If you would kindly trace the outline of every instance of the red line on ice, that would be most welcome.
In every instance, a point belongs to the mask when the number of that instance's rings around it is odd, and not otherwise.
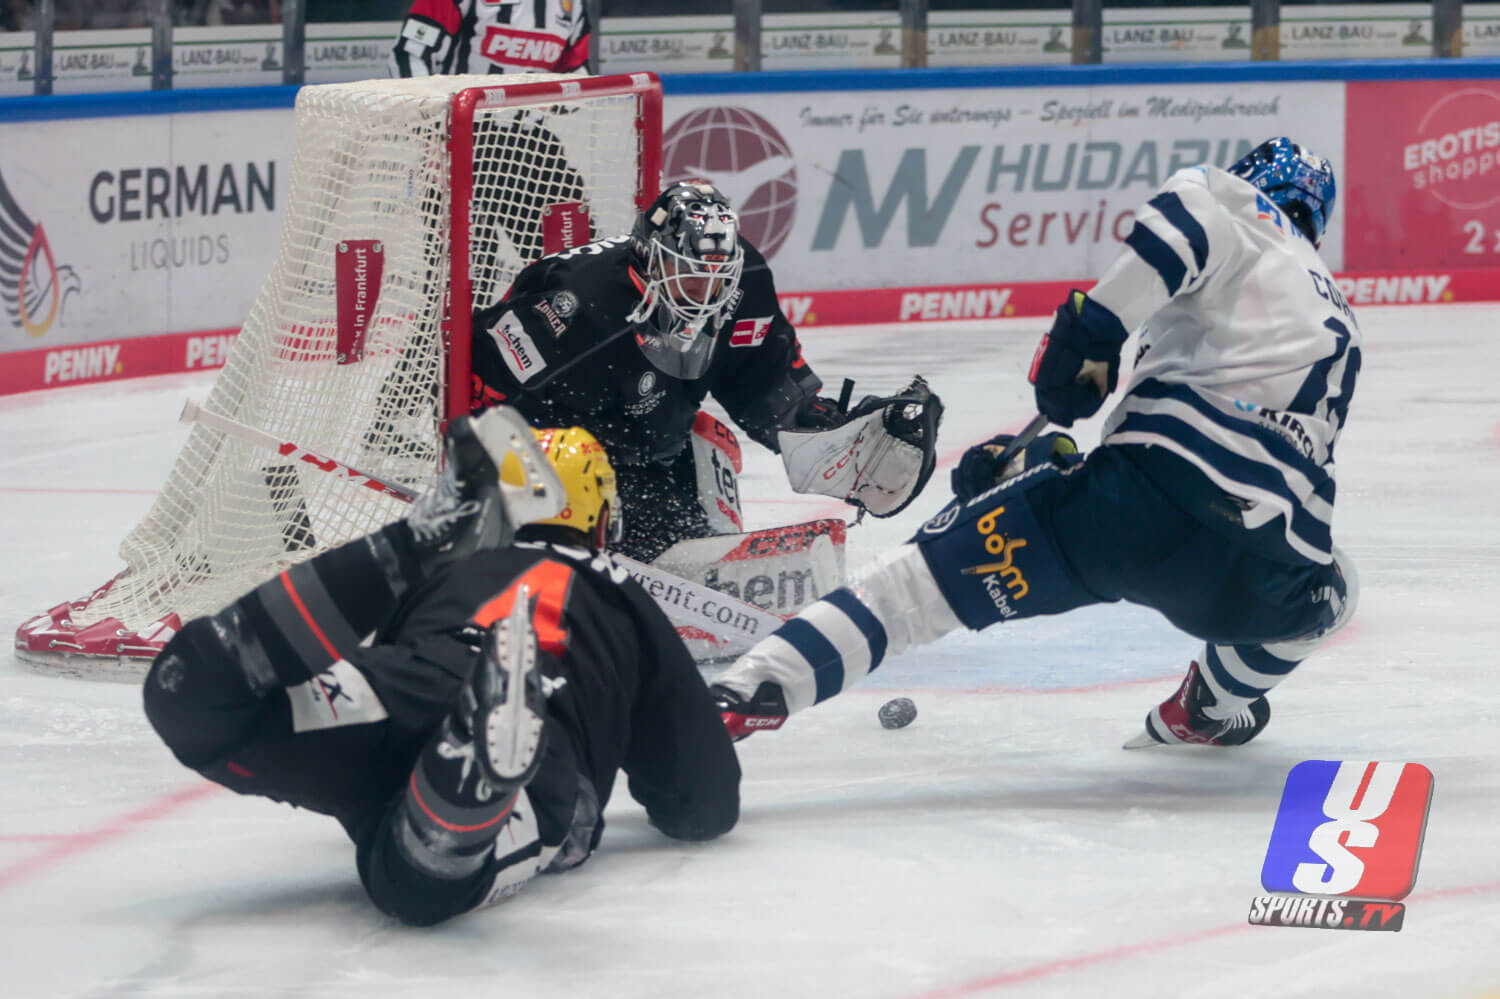
[[[1057,959],[913,995],[908,999],[960,999],[1022,983],[1030,982],[1062,973],[1198,943],[1207,940],[1262,928],[1243,922],[1090,952],[1071,957]],[[1468,895],[1491,894],[1500,891],[1500,881],[1486,884],[1439,889],[1410,896],[1406,901],[1410,904]]]
[[[142,807],[87,831],[63,835],[51,846],[0,869],[0,891],[30,877],[45,871],[74,856],[110,842],[121,836],[164,817],[221,789],[216,784],[202,783],[165,795]]]

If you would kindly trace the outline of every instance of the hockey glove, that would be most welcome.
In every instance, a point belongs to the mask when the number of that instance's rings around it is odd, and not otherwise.
[[[797,410],[792,429],[805,430],[823,430],[835,427],[846,421],[848,415],[845,408],[836,400],[820,396],[815,396],[805,401]]]
[[[1077,444],[1068,434],[1048,433],[1035,439],[1019,453],[1012,456],[1004,468],[998,467],[999,458],[1016,435],[1000,434],[981,444],[967,450],[951,474],[951,486],[955,497],[965,502],[1023,471],[1049,461],[1059,464],[1068,464],[1078,459]]]
[[[710,690],[725,726],[733,741],[740,741],[759,731],[768,731],[780,728],[788,716],[784,695],[779,685],[769,681],[760,683],[753,697],[747,699],[726,685],[712,684]]]
[[[936,437],[943,410],[942,402],[919,375],[897,395],[884,397],[868,396],[828,429],[781,430],[776,438],[793,491],[836,496],[879,517],[891,517],[906,507],[922,490],[934,469]]]
[[[1034,387],[1038,410],[1059,426],[1070,427],[1075,420],[1090,417],[1099,410],[1105,396],[1117,386],[1121,348],[1129,334],[1115,315],[1080,291],[1073,290],[1064,304],[1058,308],[1052,329],[1043,338],[1036,351],[1028,378]],[[1107,367],[1103,392],[1085,369],[1089,360]]]

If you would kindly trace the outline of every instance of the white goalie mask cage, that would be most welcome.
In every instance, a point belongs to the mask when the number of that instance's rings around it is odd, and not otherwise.
[[[662,372],[677,379],[690,380],[703,376],[713,358],[718,326],[736,301],[745,257],[739,241],[739,217],[723,195],[707,183],[687,182],[670,186],[638,220],[633,238],[635,251],[644,270],[642,300],[628,318],[639,325],[636,338],[645,356]]]

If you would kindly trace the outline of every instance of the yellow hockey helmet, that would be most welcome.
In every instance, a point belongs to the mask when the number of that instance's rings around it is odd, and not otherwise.
[[[564,428],[533,428],[533,433],[548,460],[557,472],[565,490],[567,505],[554,517],[532,522],[537,525],[561,526],[576,530],[586,535],[594,548],[601,549],[619,540],[622,528],[615,474],[602,444],[587,430],[577,426]],[[516,460],[508,455],[502,469],[502,481],[516,486],[524,481]]]

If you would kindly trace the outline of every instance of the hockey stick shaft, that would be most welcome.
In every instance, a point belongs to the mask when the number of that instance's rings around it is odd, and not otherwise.
[[[640,582],[674,623],[694,626],[724,639],[751,642],[771,632],[783,622],[781,618],[730,595],[623,556],[611,554],[611,558]],[[293,461],[305,463],[317,470],[336,476],[352,485],[385,493],[404,502],[412,502],[417,498],[414,493],[338,461],[307,450],[292,442],[280,441],[273,435],[204,409],[192,400],[187,400],[180,418],[183,423],[201,423],[228,436],[279,454]]]
[[[998,469],[1004,469],[1015,455],[1025,449],[1047,425],[1049,421],[1045,415],[1039,413],[1031,419],[1021,431],[1007,445],[996,460],[994,467]]]
[[[308,450],[293,442],[281,441],[273,435],[209,411],[190,399],[185,404],[179,420],[184,423],[199,423],[233,438],[278,453],[292,461],[308,464],[326,473],[338,476],[353,485],[390,495],[403,502],[413,502],[417,495],[405,488],[359,470],[336,460]]]
[[[1049,423],[1049,418],[1038,412],[1004,449],[996,462],[995,468],[1003,469],[1015,455],[1025,449]],[[1107,395],[1106,375],[1107,367],[1103,362],[1092,360],[1085,360],[1077,377],[1079,384],[1094,383],[1102,396]]]

